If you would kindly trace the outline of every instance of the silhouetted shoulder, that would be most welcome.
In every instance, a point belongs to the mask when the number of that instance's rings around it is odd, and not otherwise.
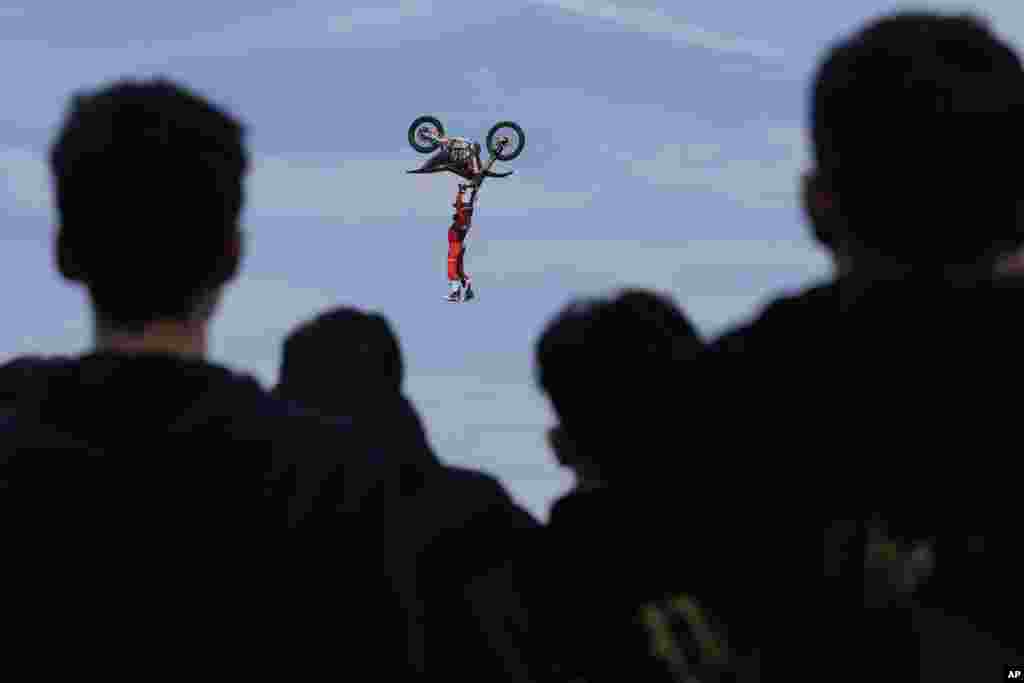
[[[528,512],[516,503],[497,479],[487,474],[460,467],[439,466],[430,469],[415,496],[403,499],[400,512],[391,510],[396,522],[391,546],[410,558],[401,564],[415,566],[417,593],[422,611],[419,621],[422,625],[428,669],[444,670],[446,678],[499,680],[502,667],[495,662],[493,652],[482,642],[478,626],[470,611],[473,598],[465,596],[464,590],[475,578],[521,555],[522,549],[539,524]]]
[[[901,349],[909,353],[909,345],[925,344],[937,349],[956,347],[958,355],[997,342],[1002,343],[1017,325],[1010,311],[1024,303],[1024,278],[974,279],[946,278],[940,272],[925,272],[902,278],[849,278],[809,289],[798,294],[777,299],[765,307],[756,318],[721,335],[710,344],[707,357],[743,355],[751,357],[783,354],[807,359],[809,353],[835,359],[842,352],[857,352],[845,357],[853,363],[867,354],[894,360],[904,356]],[[978,336],[981,330],[1001,333],[997,336]]]
[[[812,287],[798,293],[779,297],[765,305],[753,319],[733,327],[720,335],[708,344],[705,353],[711,355],[745,353],[764,350],[764,345],[773,346],[785,343],[795,329],[808,327],[824,313],[832,312],[836,294],[834,285],[827,284]]]
[[[77,496],[106,502],[90,508],[110,522],[116,517],[121,525],[140,523],[150,514],[152,523],[168,522],[169,508],[198,522],[203,515],[255,527],[294,525],[312,515],[337,522],[337,514],[355,511],[385,483],[392,482],[386,460],[378,454],[372,431],[358,428],[349,419],[321,417],[270,396],[255,378],[210,363],[167,356],[126,357],[113,354],[91,354],[84,357],[51,362],[24,361],[7,369],[17,390],[7,405],[8,418],[0,425],[0,446],[12,459],[7,478],[8,494],[30,498],[45,492],[56,516],[72,509]],[[192,495],[189,507],[181,504],[183,491]],[[56,457],[63,476],[55,480]]]
[[[497,506],[504,508],[522,509],[513,499],[504,485],[493,475],[481,471],[449,465],[443,468],[441,477],[445,482],[444,486],[463,492],[466,501],[474,503],[473,507],[486,508]],[[527,512],[526,516],[531,518]]]
[[[988,634],[975,627],[969,620],[934,608],[914,608],[914,626],[921,639],[921,680],[935,680],[980,681],[987,677],[994,679],[993,671],[1004,664],[1019,662],[1024,658],[1024,645],[1018,643],[1016,648],[998,642]]]
[[[460,543],[479,531],[481,542],[493,534],[503,544],[509,541],[508,536],[501,536],[506,532],[539,528],[539,523],[528,511],[516,502],[498,479],[486,473],[466,468],[446,465],[433,470],[428,476],[413,505],[422,512],[416,516],[422,520],[422,532],[429,538],[422,541],[425,546],[444,546],[448,539],[458,538]]]
[[[0,404],[16,400],[21,393],[32,390],[33,380],[45,377],[48,372],[67,362],[63,357],[51,356],[26,355],[17,357],[0,366]]]

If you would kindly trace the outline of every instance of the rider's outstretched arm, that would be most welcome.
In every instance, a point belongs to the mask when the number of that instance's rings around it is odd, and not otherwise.
[[[472,178],[471,182],[475,186],[479,184],[481,179],[483,169],[483,165],[480,158],[480,147],[479,143],[474,143],[472,149],[469,161],[469,168]]]

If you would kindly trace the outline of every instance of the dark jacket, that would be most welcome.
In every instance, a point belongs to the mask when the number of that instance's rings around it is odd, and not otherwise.
[[[744,622],[754,585],[738,550],[754,540],[738,536],[739,528],[720,525],[714,510],[689,515],[678,507],[685,499],[683,482],[674,487],[650,483],[645,488],[578,490],[555,502],[549,522],[517,563],[476,582],[468,591],[477,598],[481,627],[505,658],[509,681],[687,681],[690,675],[701,681],[725,681],[742,671],[751,674],[735,680],[757,680],[756,633]],[[502,594],[497,588],[511,584],[515,590]],[[488,597],[496,604],[488,610]],[[712,639],[701,641],[706,632]]]
[[[472,606],[463,591],[474,578],[521,556],[529,534],[540,526],[538,522],[510,496],[498,480],[486,473],[444,465],[430,475],[423,490],[408,502],[408,519],[414,520],[403,532],[413,555],[418,593],[422,600],[427,671],[435,672],[447,680],[469,681],[495,680],[502,674],[502,663],[479,633]]]
[[[463,596],[463,587],[475,577],[517,556],[526,533],[539,528],[538,522],[512,498],[498,479],[488,474],[443,463],[434,452],[422,423],[412,403],[398,391],[366,387],[364,381],[356,393],[349,387],[297,387],[281,384],[275,392],[329,415],[348,415],[359,424],[373,424],[399,473],[399,494],[395,497],[379,497],[381,518],[387,518],[391,524],[383,533],[389,542],[380,550],[399,571],[395,581],[414,608],[409,625],[409,639],[419,650],[429,674],[451,681],[489,680],[500,674],[498,660],[479,636],[471,608]]]
[[[1007,616],[1005,604],[1020,604],[1022,595],[1010,559],[1016,552],[1020,511],[1000,487],[1015,466],[1007,458],[1016,442],[1012,426],[1018,422],[1015,377],[1024,346],[1018,312],[1024,304],[1024,278],[951,280],[937,273],[921,272],[898,279],[847,278],[775,300],[754,319],[715,339],[704,361],[706,389],[718,413],[705,416],[711,430],[740,423],[745,429],[731,431],[727,443],[738,451],[784,454],[767,459],[785,507],[790,521],[809,534],[820,533],[822,520],[881,517],[894,537],[935,541],[937,571],[918,594],[925,608],[942,610],[1010,648],[1022,648],[1021,630]],[[850,556],[850,595],[858,590],[857,556]],[[983,539],[984,552],[967,552],[970,537]],[[960,653],[965,661],[973,656],[966,649]]]
[[[395,480],[373,434],[344,419],[330,420],[302,412],[269,396],[255,380],[206,362],[167,356],[94,353],[79,359],[25,359],[0,370],[4,402],[0,409],[0,496],[5,534],[21,575],[20,596],[37,596],[22,615],[31,622],[60,614],[64,627],[32,642],[73,656],[75,648],[109,659],[115,669],[139,658],[151,669],[292,674],[304,669],[370,664],[383,673],[405,676],[411,670],[403,625],[406,613],[384,567],[363,541],[378,522],[360,509],[374,496],[385,496]]]

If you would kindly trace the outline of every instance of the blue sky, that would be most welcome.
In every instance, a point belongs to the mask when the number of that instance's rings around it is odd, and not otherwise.
[[[212,332],[212,359],[273,383],[281,342],[289,327],[331,305],[348,304],[383,311],[400,333],[409,369],[407,391],[420,410],[441,458],[496,473],[519,500],[541,517],[572,479],[550,461],[543,433],[554,417],[533,383],[532,346],[547,319],[571,297],[637,285],[672,294],[708,336],[754,313],[767,298],[829,275],[829,261],[809,240],[796,199],[799,172],[806,167],[805,114],[807,81],[827,44],[883,11],[917,7],[973,10],[991,19],[997,31],[1021,45],[1024,38],[1024,3],[1014,0],[972,3],[928,2],[912,5],[864,0],[685,3],[549,1],[384,0],[372,7],[316,0],[288,4],[266,0],[161,3],[36,1],[20,5],[0,0],[0,60],[5,65],[4,106],[0,110],[0,242],[8,292],[0,360],[21,353],[74,353],[89,347],[91,323],[82,293],[63,284],[52,271],[49,241],[54,220],[44,157],[71,91],[122,76],[167,75],[208,96],[246,121],[255,162],[244,221],[251,242],[244,274],[229,291]],[[466,262],[480,298],[466,307],[444,304],[446,231],[455,178],[403,174],[423,161],[404,139],[409,123],[420,114],[437,114],[450,132],[481,138],[496,120],[512,119],[524,126],[528,144],[510,179],[488,183],[481,194]]]

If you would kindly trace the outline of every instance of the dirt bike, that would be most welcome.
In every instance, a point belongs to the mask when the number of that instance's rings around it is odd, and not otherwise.
[[[425,173],[451,172],[468,181],[468,184],[460,184],[460,192],[466,188],[473,189],[468,206],[473,207],[478,192],[485,178],[501,178],[511,176],[514,171],[496,172],[490,170],[496,161],[510,162],[521,154],[525,145],[525,135],[521,127],[513,121],[500,121],[490,128],[485,139],[490,158],[483,164],[480,159],[480,144],[466,138],[446,136],[444,126],[438,118],[433,116],[421,116],[414,120],[408,130],[408,142],[420,154],[435,153],[420,168],[406,172],[416,174]],[[515,137],[499,133],[507,130]]]

